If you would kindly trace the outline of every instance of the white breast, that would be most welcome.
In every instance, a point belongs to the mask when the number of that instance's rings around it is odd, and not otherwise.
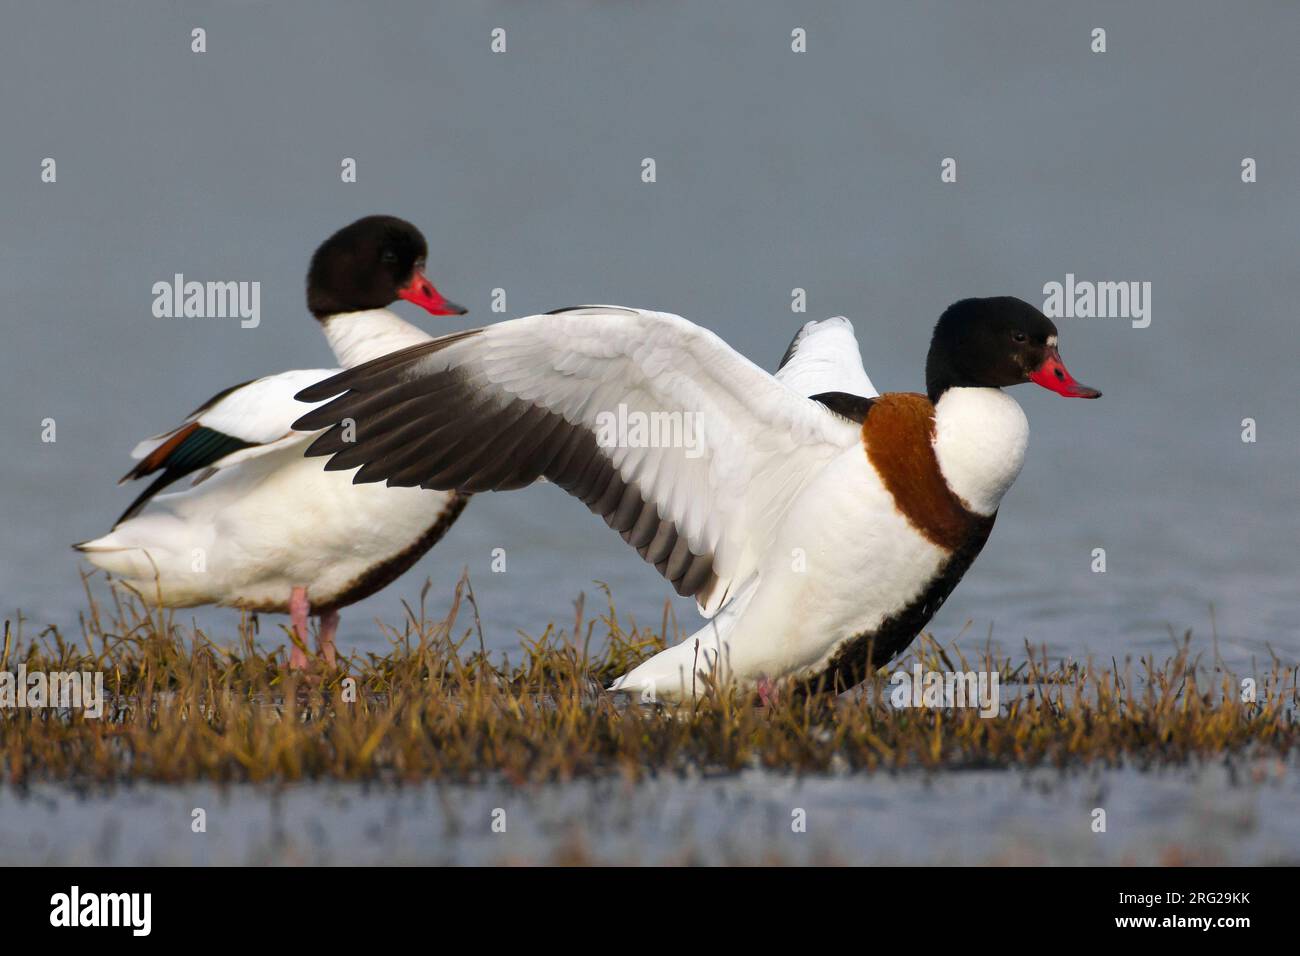
[[[1018,475],[1023,463],[1029,432],[1027,420],[1018,403],[1002,390],[994,388],[963,387],[947,389],[936,405],[934,447],[941,470],[948,485],[971,510],[982,515],[989,515],[996,511],[1001,499]]]

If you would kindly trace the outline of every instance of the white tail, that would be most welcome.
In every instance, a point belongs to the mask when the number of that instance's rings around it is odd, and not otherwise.
[[[73,545],[94,565],[122,579],[146,596],[152,597],[161,583],[169,603],[190,599],[193,588],[207,575],[195,575],[193,566],[195,537],[190,526],[172,514],[160,511],[141,515],[124,522],[102,537]]]

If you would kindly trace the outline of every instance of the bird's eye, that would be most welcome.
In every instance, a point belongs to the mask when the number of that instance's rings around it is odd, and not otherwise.
[[[1017,331],[1012,334],[1013,341],[1018,343],[1022,343],[1026,341],[1027,337],[1025,333],[1021,331]]]
[[[391,263],[397,261],[397,254],[392,250],[384,250],[381,254],[381,261]]]

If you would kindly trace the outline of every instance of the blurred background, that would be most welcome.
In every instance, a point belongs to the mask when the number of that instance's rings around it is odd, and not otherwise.
[[[1300,656],[1297,598],[1296,238],[1300,222],[1299,9],[1279,2],[1240,10],[1207,3],[1080,3],[1049,12],[1039,4],[677,3],[390,3],[366,6],[301,2],[206,5],[48,3],[0,14],[0,306],[3,310],[0,606],[5,615],[71,627],[84,604],[72,542],[102,534],[137,490],[116,487],[135,441],[169,427],[219,388],[277,370],[333,364],[303,298],[307,258],[324,236],[362,214],[385,212],[411,219],[429,237],[429,276],[470,315],[437,320],[402,302],[395,311],[439,332],[589,301],[677,311],[771,369],[803,321],[842,313],[854,321],[868,373],[880,390],[921,390],[928,333],[941,310],[961,296],[1011,294],[1042,305],[1044,283],[1066,279],[1151,282],[1151,326],[1136,330],[1126,318],[1060,319],[1062,354],[1074,375],[1106,392],[1101,402],[1069,402],[1029,385],[1013,391],[1032,423],[1028,458],[983,555],[931,625],[936,637],[1017,650],[1025,639],[1075,657],[1162,653],[1188,628],[1231,661]],[[657,625],[670,587],[579,503],[545,486],[476,498],[447,538],[399,583],[343,614],[342,646],[381,650],[376,617],[393,623],[429,577],[431,613],[441,614],[461,570],[469,570],[493,650],[572,618],[571,600],[607,581],[621,610]],[[261,326],[244,330],[237,319],[155,319],[151,286],[180,272],[188,279],[261,282]],[[236,612],[204,609],[182,614],[233,638]],[[1258,161],[1258,183],[1240,181],[1243,157]],[[791,313],[791,289],[807,290],[807,314]],[[344,157],[357,160],[357,183],[339,181]],[[495,547],[507,548],[507,573],[490,572]],[[685,630],[696,624],[690,602],[674,602]],[[957,182],[940,182],[940,162],[956,159]],[[43,158],[57,160],[57,183],[41,182]],[[791,52],[793,29],[807,30],[807,53]],[[506,290],[506,314],[490,311],[493,288]],[[1095,27],[1107,30],[1107,52],[1090,51]],[[1258,441],[1242,443],[1242,419],[1256,420]],[[206,30],[207,52],[190,51],[194,27]],[[645,157],[656,160],[657,183],[640,181]],[[57,442],[40,441],[44,418],[57,421]],[[1105,548],[1107,572],[1092,572],[1093,548]],[[505,29],[506,53],[491,52],[493,29]]]

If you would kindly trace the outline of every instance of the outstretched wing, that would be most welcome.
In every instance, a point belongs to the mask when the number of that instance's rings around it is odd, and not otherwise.
[[[810,396],[827,393],[841,393],[869,398],[877,397],[878,393],[863,369],[859,347],[850,321],[841,315],[830,319],[809,321],[797,332],[780,363],[775,377],[801,395]]]
[[[752,574],[795,495],[831,458],[860,439],[858,429],[817,402],[798,394],[734,351],[713,333],[674,315],[608,306],[587,306],[452,334],[375,360],[303,390],[298,398],[312,403],[339,396],[293,423],[300,430],[329,429],[310,446],[308,455],[330,455],[329,469],[360,468],[354,481],[387,481],[389,485],[477,491],[518,488],[544,477],[584,501],[669,580],[680,594],[695,596],[704,614],[720,608],[734,585]]]
[[[337,372],[337,368],[290,371],[242,383],[220,392],[191,413],[178,427],[139,443],[131,454],[138,462],[118,483],[122,483],[162,472],[134,501],[118,519],[116,525],[136,515],[159,491],[186,476],[195,475],[195,485],[219,470],[311,437],[292,428],[293,419],[302,413],[302,406],[293,399],[296,392]]]

